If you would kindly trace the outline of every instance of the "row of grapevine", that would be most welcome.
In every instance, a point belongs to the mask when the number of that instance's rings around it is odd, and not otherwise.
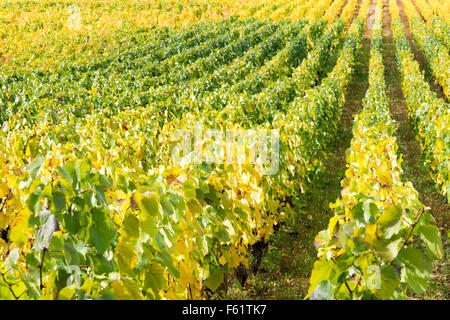
[[[310,175],[323,170],[324,161],[330,145],[334,140],[337,132],[341,108],[345,101],[345,95],[347,87],[351,80],[355,57],[361,47],[362,35],[364,28],[364,22],[363,18],[357,18],[348,30],[344,44],[341,50],[336,64],[331,73],[316,87],[306,90],[304,94],[297,96],[285,111],[275,115],[274,121],[282,130],[280,135],[283,145],[282,154],[288,164],[290,159],[298,159],[288,169],[291,176],[290,180],[298,184],[297,189],[302,190],[308,186]],[[308,58],[303,66],[307,81],[313,77],[314,69],[306,67],[313,62]]]
[[[332,1],[328,0],[318,0],[314,5],[310,7],[309,11],[305,14],[305,18],[307,19],[309,23],[312,23],[314,20],[324,16],[325,13],[331,4]]]
[[[413,0],[419,12],[426,22],[429,22],[431,19],[434,13],[433,10],[426,0]]]
[[[281,23],[278,23],[270,24],[261,28],[256,31],[249,34],[238,40],[225,45],[216,50],[213,53],[199,59],[196,59],[194,63],[186,65],[183,60],[183,68],[179,68],[178,64],[171,64],[171,68],[166,70],[162,73],[153,82],[150,78],[148,85],[153,86],[158,86],[169,83],[175,83],[201,77],[205,74],[213,72],[216,68],[229,63],[237,57],[241,55],[249,49],[262,41],[267,37],[276,32]]]
[[[392,0],[390,3],[390,10],[393,17],[393,37],[395,45],[398,65],[402,80],[402,87],[405,97],[409,115],[416,130],[421,145],[426,157],[426,164],[429,169],[433,179],[439,187],[443,195],[447,195],[448,201],[450,202],[450,135],[450,109],[447,103],[441,99],[438,99],[435,93],[431,91],[429,85],[425,80],[418,63],[415,60],[408,41],[405,35],[403,26],[399,18],[399,13],[398,8]]]
[[[433,75],[438,83],[443,89],[444,93],[448,98],[450,94],[450,57],[448,49],[437,41],[429,27],[424,22],[421,17],[417,15],[417,12],[410,0],[404,0],[403,2],[406,14],[408,18],[411,32],[415,40],[424,54],[433,72]]]
[[[297,5],[294,9],[290,16],[290,19],[294,21],[295,21],[301,18],[304,18],[306,14],[310,9],[314,5],[315,1],[308,1],[301,4]]]
[[[300,94],[303,89],[295,84],[295,79],[299,77],[299,72],[303,70],[305,63],[301,60],[307,56],[305,54],[298,60],[294,60],[296,64],[288,63],[293,59],[281,55],[269,63],[258,72],[250,75],[245,79],[232,87],[229,93],[245,93],[245,95],[235,96],[235,102],[228,104],[232,107],[242,106],[247,104],[250,109],[248,112],[256,112],[266,116],[269,114],[264,112],[266,111],[262,105],[263,101],[271,101],[281,103],[282,101],[276,98],[277,94],[282,99],[284,98],[288,104],[290,99],[294,93]],[[314,49],[308,53],[308,57],[306,61],[310,61],[312,56],[317,67],[324,67],[333,49],[340,41],[340,36],[345,25],[338,21],[327,28],[324,34],[317,42]],[[315,78],[306,84],[308,87],[314,84],[317,74],[318,69],[309,69],[307,75],[311,75]],[[247,119],[248,114],[242,116]],[[252,96],[248,94],[255,94]]]
[[[336,0],[335,2],[334,0],[327,10],[324,17],[328,22],[328,23],[332,23],[336,18],[339,14],[341,10],[346,2],[345,0]]]
[[[241,71],[248,71],[240,65],[243,61],[237,60],[231,65],[224,66],[224,67],[213,73],[208,73],[203,77],[188,86],[191,87],[195,90],[195,95],[203,92],[198,88],[204,88],[205,84],[207,84],[209,90],[216,87],[220,84],[222,84],[221,88],[225,91],[223,80],[227,82],[225,86],[226,88],[228,86],[228,82],[234,79],[241,79],[240,75],[245,76],[236,70],[237,69]],[[277,65],[284,62],[286,58],[290,60],[300,61],[304,53],[305,46],[304,41],[304,34],[289,42],[283,50],[278,53],[276,57],[268,64],[265,73],[272,78],[276,77],[278,73],[272,73],[274,68],[279,71],[284,69],[277,68]],[[179,91],[179,85],[172,85],[168,87],[155,88],[157,97],[159,92],[164,92],[165,96],[168,92]],[[311,34],[313,35],[320,32],[323,27],[323,21],[317,20],[312,26]],[[256,70],[249,75],[248,75],[246,83],[252,82],[251,81],[252,76],[261,75],[261,70]],[[289,73],[291,62],[285,65],[285,71]],[[239,87],[242,88],[245,84],[240,84]],[[260,84],[262,79],[258,78]],[[299,58],[294,58],[297,54]],[[253,89],[257,90],[258,86]],[[233,68],[235,65],[236,69]]]
[[[284,19],[292,14],[293,11],[296,7],[301,5],[305,3],[305,1],[295,2],[297,1],[289,1],[276,8],[272,7],[273,11],[264,17],[264,18],[268,16],[271,20],[276,21]]]
[[[433,16],[431,20],[431,26],[434,35],[437,39],[439,41],[448,48],[450,48],[450,25],[442,20],[440,17],[434,16]]]
[[[266,2],[262,8],[254,13],[252,16],[259,19],[265,19],[269,17],[274,21],[277,21],[291,16],[295,14],[295,9],[300,6],[305,5],[311,1],[300,0],[294,1],[284,1],[280,2],[280,1],[273,0],[269,2]],[[296,17],[300,18],[304,17],[303,15]],[[295,21],[298,19],[293,19],[291,20]]]
[[[382,21],[383,2],[378,0],[372,34],[369,69],[369,88],[366,93],[363,110],[359,112],[355,118],[350,149],[347,153],[347,164],[346,177],[342,182],[341,198],[331,206],[336,214],[329,221],[328,228],[317,235],[314,243],[318,249],[318,257],[311,275],[308,299],[405,299],[408,286],[418,293],[423,293],[432,274],[431,265],[423,253],[411,244],[415,238],[421,237],[431,256],[441,258],[443,254],[439,231],[432,223],[434,219],[419,200],[417,192],[410,182],[401,181],[401,159],[397,154],[398,147],[395,136],[395,124],[390,115],[384,80]]]
[[[95,71],[102,67],[110,71],[117,69],[121,71],[131,67],[140,68],[144,67],[151,62],[165,62],[168,58],[172,59],[172,64],[177,63],[184,58],[187,59],[192,56],[201,56],[205,54],[204,51],[208,49],[208,45],[211,46],[219,39],[218,35],[222,35],[227,32],[238,34],[240,30],[238,27],[255,20],[244,20],[240,21],[234,18],[223,19],[220,23],[212,22],[203,22],[187,28],[179,32],[174,28],[161,28],[155,29],[147,34],[144,43],[135,44],[133,48],[125,50],[122,47],[119,53],[113,52],[106,57],[96,57],[87,63],[66,63],[58,66],[56,72],[68,72],[67,68],[76,74],[88,71]],[[163,31],[164,40],[159,37],[154,37],[153,33],[159,34]],[[244,31],[250,31],[255,29],[253,29]]]
[[[309,53],[307,58],[296,68],[292,72],[291,77],[280,77],[257,95],[244,100],[240,99],[235,101],[232,105],[239,106],[242,112],[238,114],[233,114],[234,119],[241,119],[248,120],[259,123],[271,122],[279,112],[287,109],[294,98],[299,99],[306,95],[306,90],[311,87],[315,86],[320,81],[319,77],[323,76],[326,65],[335,50],[341,43],[340,35],[344,29],[345,25],[342,20],[339,20],[328,28],[316,47]]]
[[[343,9],[342,14],[341,12],[341,17],[347,24],[348,25],[350,24],[353,18],[356,7],[359,1],[357,0],[349,0]]]
[[[358,12],[358,17],[367,17],[368,15],[372,0],[362,0],[361,4],[360,2],[359,14]]]
[[[302,60],[306,55],[308,51],[307,39],[310,34],[306,29],[300,34],[299,34],[294,38],[281,50],[273,58],[268,61],[260,68],[254,70],[243,77],[239,77],[239,81],[235,81],[229,84],[230,90],[236,92],[244,92],[258,93],[263,87],[265,82],[275,78],[284,74],[288,74],[293,66],[295,66],[297,62]],[[319,34],[325,26],[322,22],[318,24],[319,30]],[[221,89],[229,87],[222,84]],[[213,80],[217,81],[215,76]]]

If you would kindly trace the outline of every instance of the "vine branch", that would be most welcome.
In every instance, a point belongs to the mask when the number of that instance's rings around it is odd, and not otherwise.
[[[352,296],[353,292],[350,288],[347,283],[347,281],[343,282],[345,283],[345,285],[349,291]]]
[[[40,278],[40,290],[42,290],[44,286],[43,287],[43,282],[42,278],[43,280],[42,274],[43,264],[45,256],[45,254],[47,250],[48,249],[44,248],[42,254],[41,261],[39,266]]]
[[[398,256],[402,250],[406,245],[409,239],[410,238],[415,227],[419,221],[425,210],[426,209],[422,209],[422,210],[418,216],[416,220],[411,227],[411,228],[406,238],[398,252],[397,255]],[[389,265],[393,265],[392,264],[395,259],[395,257],[390,263]]]
[[[0,274],[4,282],[8,287],[8,288],[15,300],[18,300],[23,293],[18,297],[15,293],[13,289],[12,290],[12,286],[15,285],[10,283],[6,280],[4,272],[3,274],[1,271]]]

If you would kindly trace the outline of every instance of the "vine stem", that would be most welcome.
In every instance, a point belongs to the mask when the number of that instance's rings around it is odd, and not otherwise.
[[[416,220],[411,227],[411,228],[406,238],[398,252],[396,257],[399,255],[402,250],[406,245],[409,239],[410,238],[415,227],[419,221],[425,210],[426,209],[422,209],[422,210],[418,216]],[[390,263],[389,265],[393,265],[392,264],[395,259],[395,257]]]
[[[43,264],[45,256],[45,252],[48,250],[45,248],[44,247],[42,254],[42,256],[41,261],[39,266],[40,278],[40,290],[42,290],[44,286],[43,287],[43,282],[42,278],[43,280],[42,274]]]
[[[3,280],[8,287],[9,290],[13,296],[15,300],[19,300],[18,299],[20,296],[18,298],[12,288],[12,284],[11,284],[6,280],[5,275],[4,273],[0,272],[0,274]]]
[[[350,288],[347,283],[347,281],[343,282],[345,283],[345,285],[349,291],[352,296],[353,292]]]
[[[191,288],[191,286],[192,285],[188,284],[188,287],[190,295],[190,299],[193,300],[193,296]]]

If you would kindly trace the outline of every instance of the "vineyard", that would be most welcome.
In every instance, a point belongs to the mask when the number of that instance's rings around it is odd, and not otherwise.
[[[116,0],[9,0],[0,2],[0,300],[48,300],[123,299],[127,300],[272,299],[352,300],[367,299],[450,299],[449,227],[450,223],[450,32],[450,1],[444,0]]]

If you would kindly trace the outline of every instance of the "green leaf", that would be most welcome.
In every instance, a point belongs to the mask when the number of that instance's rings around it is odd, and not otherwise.
[[[394,241],[384,240],[375,240],[371,243],[372,247],[378,255],[382,257],[385,261],[385,262],[389,262],[393,260],[397,256],[401,239],[398,239]]]
[[[155,220],[156,219],[152,218],[149,217],[142,221],[141,222],[140,226],[141,228],[143,233],[145,233],[149,235],[153,238],[157,236],[158,231]]]
[[[170,216],[174,213],[174,207],[171,201],[169,200],[171,199],[166,197],[161,199],[161,205],[165,214],[165,215]]]
[[[119,241],[119,242],[115,249],[115,257],[121,271],[123,272],[127,272],[131,271],[135,267],[138,260],[138,255],[135,247],[133,243],[129,242]]]
[[[382,299],[387,299],[391,298],[395,290],[399,285],[400,284],[400,280],[399,275],[398,275],[393,267],[388,265],[384,265],[382,266],[381,267],[381,287],[379,292]]]
[[[126,233],[129,238],[135,240],[139,238],[140,231],[139,226],[139,221],[137,217],[133,214],[131,213],[127,213],[123,221],[123,225]]]
[[[33,178],[31,179],[36,179],[43,166],[45,162],[45,158],[41,157],[37,157],[28,165],[27,170],[30,175]]]
[[[32,277],[28,276],[22,271],[20,271],[21,277],[21,279],[25,285],[27,289],[27,296],[33,299],[39,299],[41,296],[41,292],[39,289],[37,284]]]
[[[419,233],[421,238],[424,242],[429,252],[435,257],[439,259],[442,259],[443,255],[443,249],[440,232],[436,226],[433,226],[429,225],[427,226],[423,226],[419,229]]]
[[[152,195],[148,196],[140,194],[137,194],[136,199],[139,209],[140,209],[147,215],[151,217],[160,215],[160,208],[158,200],[156,195]]]
[[[29,196],[26,201],[27,206],[29,210],[35,214],[38,214],[41,208],[40,202],[41,192],[41,188],[39,187],[37,187]]]
[[[116,230],[114,230],[111,219],[106,213],[100,210],[93,209],[91,217],[91,224],[89,228],[89,235],[88,242],[96,247],[99,252],[103,254],[108,248],[111,244],[117,233]]]
[[[369,200],[366,200],[364,203],[364,215],[366,222],[374,223],[376,220],[376,216],[377,218],[379,210],[377,206],[377,205]]]
[[[416,269],[408,269],[406,268],[402,270],[403,272],[403,276],[405,280],[412,290],[417,294],[423,294],[426,290],[428,288],[428,284],[427,279],[425,279],[420,275],[418,274]]]
[[[381,227],[385,228],[389,228],[394,226],[399,222],[402,215],[402,207],[399,205],[392,205],[394,206],[389,206],[385,208],[383,213],[379,218],[377,222]]]
[[[185,216],[186,205],[183,198],[177,194],[175,194],[170,196],[169,200],[174,210],[174,214],[172,217],[175,223],[178,223],[181,218]]]
[[[105,206],[108,206],[108,204],[105,196],[103,192],[103,191],[96,187],[95,188],[95,192],[97,200],[99,203]]]
[[[203,255],[207,255],[209,250],[208,248],[208,244],[206,238],[206,236],[201,236],[203,237],[196,237],[196,240],[197,248],[200,252]]]
[[[362,227],[369,222],[372,223],[374,222],[377,215],[379,211],[378,207],[373,203],[371,199],[367,199],[363,202],[360,202],[354,206],[353,211],[353,215],[356,221],[357,221],[357,225],[358,227]]]
[[[427,260],[422,251],[413,247],[406,247],[399,253],[399,257],[405,264],[407,269],[415,269],[415,273],[422,278],[427,279],[431,279],[432,275],[432,266],[431,262]]]
[[[63,227],[63,229],[66,229],[69,233],[73,234],[77,234],[79,231],[81,227],[82,213],[79,211],[74,209],[69,213],[62,214],[62,220],[60,221]],[[85,216],[83,217],[86,217],[86,213]]]
[[[66,205],[66,201],[64,193],[60,192],[55,192],[53,196],[53,203],[56,210],[61,210],[65,209]]]
[[[75,243],[74,243],[73,247],[78,253],[84,257],[86,257],[86,255],[89,249],[83,242],[77,239],[74,239]]]
[[[63,252],[65,260],[68,266],[69,265],[79,265],[80,261],[79,255],[77,251],[70,242],[66,241],[64,243],[64,248]]]
[[[189,180],[183,183],[183,187],[184,197],[186,201],[197,198],[196,197],[196,195],[197,181]]]
[[[401,227],[402,208],[398,205],[394,206],[390,206],[386,208],[383,213],[378,220],[377,223],[379,226],[378,230],[381,234],[380,236],[385,239],[389,239],[400,231]]]
[[[166,283],[167,283],[167,280],[164,275],[164,271],[159,265],[155,264],[153,264],[148,270],[147,268],[145,275],[144,288],[150,288],[152,289],[154,293],[156,293],[164,288]]]
[[[207,279],[205,279],[205,283],[208,288],[213,291],[217,290],[217,289],[224,280],[224,273],[218,270],[214,270],[216,271],[212,271]]]
[[[58,166],[57,169],[64,178],[71,184],[73,183],[73,180],[69,172],[63,167]]]
[[[195,214],[197,214],[201,213],[202,209],[202,207],[200,203],[196,199],[192,199],[187,202],[187,205],[189,209],[189,211]]]
[[[113,185],[112,184],[107,177],[101,174],[98,175],[98,176],[100,184],[101,184],[101,189],[104,190],[109,188]]]
[[[169,273],[176,278],[180,278],[180,274],[179,270],[174,267],[173,263],[173,259],[170,253],[167,249],[163,249],[162,251],[158,252],[155,258],[156,261],[160,262],[162,266],[164,266],[168,268]]]

